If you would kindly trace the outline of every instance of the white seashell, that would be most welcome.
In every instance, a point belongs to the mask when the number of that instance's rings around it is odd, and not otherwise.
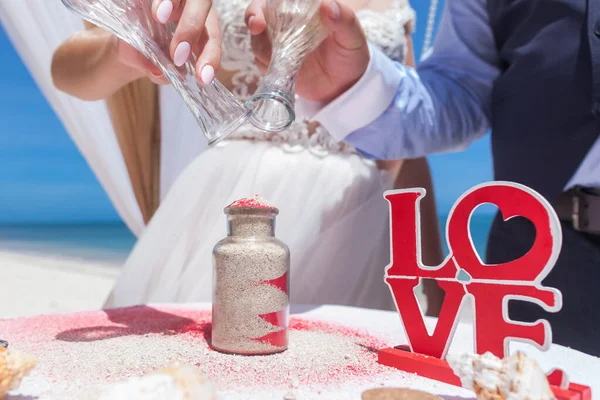
[[[0,398],[3,398],[4,394],[9,391],[14,390],[18,388],[23,378],[36,366],[37,362],[36,358],[27,354],[21,353],[17,351],[9,351],[6,347],[2,346],[0,348]]]
[[[216,399],[216,393],[212,384],[206,380],[197,368],[187,367],[173,366],[157,372],[146,375],[142,377],[135,377],[111,387],[101,396],[99,400],[214,400]]]
[[[462,387],[474,391],[478,400],[550,400],[555,398],[544,372],[535,360],[527,357],[524,353],[519,352],[508,357],[501,359],[490,353],[486,353],[482,355],[472,354],[464,354],[459,357],[448,356],[447,360],[454,372],[461,379]]]

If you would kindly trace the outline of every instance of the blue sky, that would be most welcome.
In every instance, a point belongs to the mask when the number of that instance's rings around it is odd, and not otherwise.
[[[2,59],[0,66],[0,223],[12,223],[117,221],[119,218],[93,174],[36,86],[14,50],[7,36],[0,26],[0,52]],[[430,157],[440,214],[446,213],[460,194],[474,185],[492,179],[492,175],[489,137],[487,136],[462,153]],[[411,0],[418,16],[415,48],[419,54],[422,45],[429,0]]]

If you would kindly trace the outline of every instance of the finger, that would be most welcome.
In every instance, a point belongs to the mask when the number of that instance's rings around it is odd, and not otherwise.
[[[256,58],[267,65],[270,61],[272,51],[272,47],[266,31],[256,36],[251,36],[251,44],[252,50]]]
[[[155,77],[160,78],[158,77],[163,77],[163,74],[161,70],[152,63],[151,62],[147,62],[144,66],[145,71]]]
[[[213,8],[207,17],[205,29],[206,43],[201,52],[196,65],[196,75],[197,80],[205,84],[211,83],[220,64],[221,58],[221,31],[218,16]]]
[[[159,67],[157,67],[154,63],[132,48],[131,47],[130,53],[131,51],[131,59],[129,65],[141,70],[147,74],[155,75],[158,76],[162,76],[162,73]]]
[[[181,66],[187,62],[191,53],[192,46],[199,41],[204,30],[207,17],[212,6],[211,0],[186,0],[181,18],[179,20],[171,44],[171,55],[176,65]]]
[[[351,51],[359,49],[366,45],[365,35],[353,9],[343,2],[332,0],[327,0],[322,2],[321,7],[321,18],[325,26],[331,33],[335,42],[341,49]]]
[[[266,74],[268,69],[268,64],[257,58],[255,58],[255,64],[259,70],[262,75]]]
[[[180,20],[183,13],[185,9],[185,5],[187,0],[178,0],[178,6],[173,8],[173,12],[171,18],[172,21],[177,22]]]
[[[142,55],[136,50],[127,43],[117,38],[116,49],[120,62],[128,66],[140,71],[145,74],[156,74],[161,75],[160,69],[153,64],[150,60],[146,58]]]
[[[154,0],[152,4],[152,14],[154,19],[161,23],[165,24],[170,20],[173,15],[173,11],[179,9],[182,0]]]
[[[149,61],[145,61],[141,66],[141,71],[147,76],[155,83],[160,84],[164,84],[160,82],[168,82],[168,81],[159,68]]]
[[[163,75],[162,74],[156,75],[153,73],[152,73],[148,76],[150,80],[150,81],[158,85],[165,85],[170,84],[170,83],[167,78]]]
[[[263,13],[265,2],[264,0],[253,0],[246,10],[245,17],[246,24],[252,35],[260,35],[265,31],[266,27],[266,21]]]

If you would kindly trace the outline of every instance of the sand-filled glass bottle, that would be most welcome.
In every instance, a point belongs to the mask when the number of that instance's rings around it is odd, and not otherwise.
[[[275,220],[278,210],[259,198],[238,200],[224,209],[227,218],[228,236],[216,245],[213,252],[213,304],[211,344],[214,349],[227,353],[253,355],[277,353],[286,350],[288,345],[289,283],[290,252],[287,246],[275,237]]]
[[[215,79],[212,83],[205,85],[197,82],[195,66],[197,58],[193,53],[182,67],[176,67],[170,56],[169,47],[175,28],[175,23],[162,24],[154,20],[151,13],[152,0],[62,0],[63,4],[70,10],[91,23],[108,30],[129,44],[154,63],[173,85],[193,114],[209,144],[213,144],[225,138],[248,120],[250,112],[231,92]]]

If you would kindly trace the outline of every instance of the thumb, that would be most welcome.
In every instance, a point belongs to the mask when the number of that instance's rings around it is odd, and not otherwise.
[[[266,23],[263,11],[265,0],[253,0],[249,5],[247,9],[244,17],[246,24],[250,31],[252,35],[260,35],[265,31],[266,27]]]
[[[334,0],[324,0],[321,5],[321,19],[326,28],[330,33],[337,46],[344,50],[352,51],[365,47],[367,43],[365,35],[353,9],[343,2]]]

